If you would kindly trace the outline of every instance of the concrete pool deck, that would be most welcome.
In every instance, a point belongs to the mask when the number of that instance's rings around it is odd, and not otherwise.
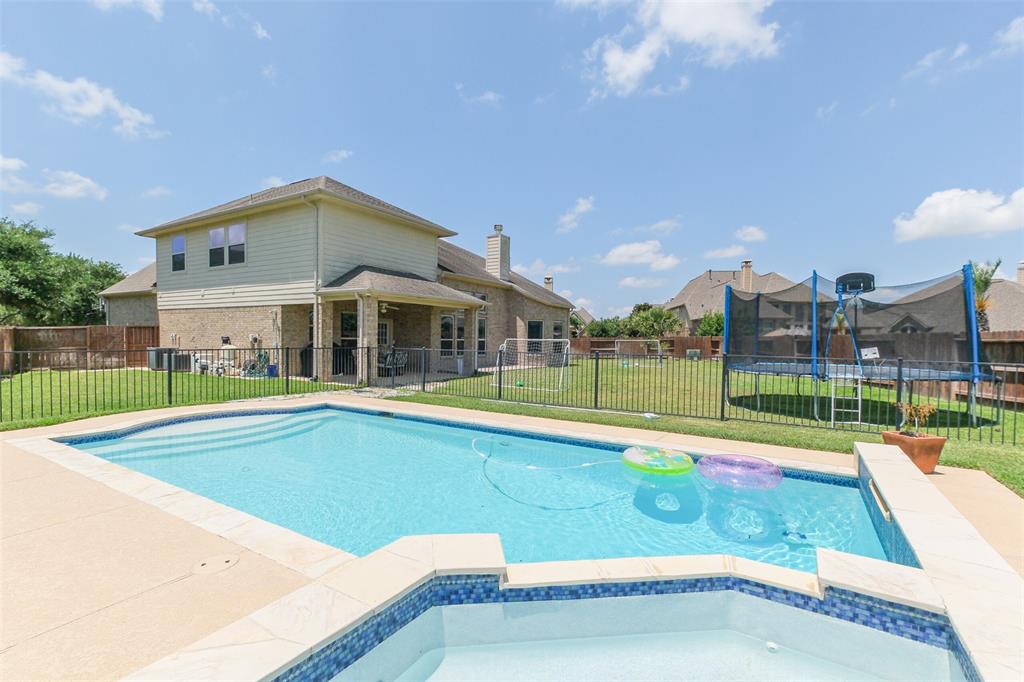
[[[309,584],[341,573],[353,556],[211,502],[198,506],[172,486],[167,490],[138,473],[97,469],[89,456],[59,464],[45,455],[25,451],[35,439],[119,428],[172,416],[329,403],[627,443],[646,442],[672,447],[743,452],[818,470],[854,472],[855,456],[581,423],[379,400],[341,394],[294,399],[261,400],[209,406],[172,408],[109,416],[0,434],[0,572],[2,580],[0,599],[0,679],[113,679],[125,676],[209,636]],[[940,468],[940,474],[929,479],[944,496],[1018,572],[1024,562],[1024,501],[981,472]],[[64,458],[70,447],[54,445]]]

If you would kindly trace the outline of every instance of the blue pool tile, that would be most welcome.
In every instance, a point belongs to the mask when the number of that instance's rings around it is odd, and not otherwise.
[[[553,601],[730,590],[858,624],[901,637],[951,651],[970,682],[980,682],[980,677],[968,653],[951,627],[946,616],[841,589],[828,589],[822,599],[739,578],[726,577],[530,587],[500,589],[499,577],[492,575],[454,575],[437,577],[406,595],[389,607],[283,673],[276,679],[282,682],[300,680],[327,681],[352,664],[390,636],[432,607],[462,604]]]

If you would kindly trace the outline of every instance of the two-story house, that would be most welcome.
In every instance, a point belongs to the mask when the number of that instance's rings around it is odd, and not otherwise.
[[[239,347],[289,348],[429,348],[464,358],[467,372],[475,368],[479,357],[493,354],[506,338],[568,338],[568,319],[572,303],[554,293],[550,277],[543,287],[510,270],[510,240],[498,224],[487,237],[484,258],[446,241],[457,233],[323,175],[259,192],[138,232],[155,240],[156,261],[151,272],[136,273],[102,293],[106,307],[123,323],[131,323],[131,310],[145,311],[148,300],[155,300],[161,345],[193,349],[221,347],[223,336]]]

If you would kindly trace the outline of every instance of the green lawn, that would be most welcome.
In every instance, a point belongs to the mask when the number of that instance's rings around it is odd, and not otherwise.
[[[512,402],[571,407],[719,419],[721,414],[722,362],[714,359],[695,361],[674,358],[625,361],[612,358],[602,359],[596,368],[594,360],[576,358],[570,367],[508,367],[503,370],[501,399]],[[810,377],[760,376],[731,371],[725,417],[813,427],[830,422],[832,402],[830,382],[813,382]],[[955,439],[982,439],[1002,443],[1024,444],[1024,413],[1008,411],[1001,416],[989,405],[980,405],[976,410],[977,428],[972,428],[965,402],[948,396],[949,382],[914,382],[912,401],[933,403],[937,409],[924,430]],[[863,432],[865,424],[878,430],[895,428],[899,423],[896,390],[888,384],[863,383],[859,416],[838,414],[836,422],[855,421],[859,424],[836,424],[836,428]],[[436,384],[430,389],[434,394],[485,399],[499,399],[496,375],[490,370],[471,377]],[[838,396],[852,396],[855,386],[835,386]],[[856,405],[854,399],[838,400],[839,407]],[[909,395],[899,395],[901,401],[911,400]],[[595,375],[599,386],[595,396]]]
[[[224,376],[178,372],[172,372],[171,402],[168,401],[168,376],[166,372],[136,368],[102,370],[36,370],[3,377],[0,383],[0,431],[56,423],[90,416],[178,405],[217,403],[235,400],[281,395],[286,393],[285,381],[281,378]],[[287,393],[298,394],[326,390],[340,390],[342,386],[291,378]]]
[[[418,393],[394,400],[451,406],[488,411],[671,432],[837,452],[852,453],[854,441],[881,442],[878,434],[803,427],[783,424],[670,417],[648,420],[641,416],[614,412],[556,408],[429,393]],[[943,451],[941,464],[985,471],[1024,498],[1024,447],[989,443],[976,440],[950,440]]]

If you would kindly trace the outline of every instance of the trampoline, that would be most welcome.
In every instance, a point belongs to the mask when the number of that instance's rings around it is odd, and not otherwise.
[[[896,402],[913,401],[914,383],[961,382],[966,383],[966,412],[973,426],[977,421],[976,398],[980,381],[997,382],[993,375],[983,372],[974,299],[973,268],[968,264],[956,273],[913,284],[879,287],[870,273],[851,273],[829,280],[813,272],[811,277],[791,287],[771,292],[745,291],[726,285],[724,338],[726,395],[730,397],[729,376],[733,372],[754,376],[755,410],[761,411],[761,376],[795,377],[796,395],[800,395],[800,378],[809,378],[813,383],[813,419],[823,421],[818,401],[823,388],[827,386],[830,423],[863,423],[863,384],[890,385],[895,388]]]

